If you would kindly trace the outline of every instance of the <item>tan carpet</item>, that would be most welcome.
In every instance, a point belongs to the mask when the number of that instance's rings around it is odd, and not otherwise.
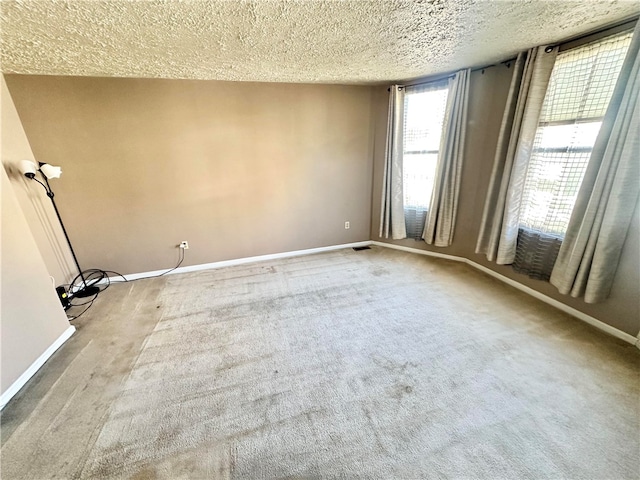
[[[347,250],[116,285],[103,294],[93,309],[77,322],[79,330],[2,413],[2,479],[79,478],[381,478],[545,478],[598,479],[639,478],[640,351],[461,264],[375,247],[359,252]]]

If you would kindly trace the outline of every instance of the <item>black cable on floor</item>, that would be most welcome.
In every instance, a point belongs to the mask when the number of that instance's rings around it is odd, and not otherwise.
[[[86,312],[93,304],[99,295],[111,285],[112,281],[108,274],[112,274],[123,279],[115,281],[115,283],[128,282],[159,277],[163,276],[179,268],[185,259],[185,249],[181,249],[181,257],[176,266],[166,271],[159,274],[129,280],[123,275],[117,272],[109,270],[93,269],[86,270],[76,276],[70,284],[64,284],[69,293],[69,306],[65,309],[69,309],[76,307],[87,306],[80,314],[73,316],[67,316],[68,320],[72,321],[78,318]],[[84,302],[80,303],[74,303],[74,298],[73,293],[94,285],[100,290],[89,299],[83,298]],[[81,280],[84,276],[84,281]]]

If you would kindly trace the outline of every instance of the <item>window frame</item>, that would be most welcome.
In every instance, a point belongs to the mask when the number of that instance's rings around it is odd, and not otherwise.
[[[553,163],[561,164],[563,168],[571,163],[571,154],[582,157],[590,155],[596,142],[597,134],[589,146],[583,145],[574,145],[569,137],[566,144],[549,147],[539,145],[538,136],[544,134],[540,129],[568,125],[575,125],[599,123],[598,133],[604,119],[604,111],[602,115],[587,117],[580,117],[579,110],[576,117],[557,120],[539,121],[536,130],[536,139],[532,147],[530,162],[530,166],[535,163],[537,167],[545,162],[544,155],[566,156],[564,162],[558,161]],[[566,233],[566,229],[577,198],[577,191],[566,222],[561,220],[563,209],[558,206],[553,214],[560,220],[562,229],[551,229],[555,226],[552,221],[549,230],[539,228],[541,223],[540,218],[545,217],[549,218],[550,208],[546,208],[542,215],[537,217],[529,210],[529,205],[524,205],[527,200],[531,201],[535,195],[542,196],[550,191],[531,187],[526,193],[529,198],[523,197],[520,216],[518,221],[520,230],[562,240]],[[561,48],[558,56],[567,54],[574,50],[579,49],[620,36],[630,35],[631,31],[626,27],[579,43],[574,42],[571,48]],[[571,189],[571,176],[569,174],[555,180],[548,181],[561,183],[556,193],[554,193],[551,202],[557,206],[564,203],[561,198],[568,196],[561,193]],[[588,165],[588,156],[577,184],[578,192]],[[531,181],[535,185],[544,181],[543,176],[531,180],[527,178],[526,182]],[[580,102],[586,102],[588,93],[583,93]],[[588,56],[596,61],[600,52],[596,51],[593,56]],[[555,98],[561,101],[565,97]],[[578,64],[576,70],[581,69]],[[612,84],[615,85],[616,76]],[[546,90],[548,96],[550,90]],[[607,105],[611,101],[610,96]]]
[[[440,160],[440,148],[445,125],[446,107],[450,89],[449,87],[450,77],[446,77],[440,79],[416,85],[405,87],[404,101],[403,122],[402,149],[403,181],[403,191],[407,188],[406,178],[404,174],[406,163],[405,157],[412,155],[436,155],[435,165],[433,173],[437,170],[437,166]],[[407,138],[407,123],[408,105],[412,96],[432,91],[430,92],[445,91],[446,93],[441,101],[442,113],[442,117],[439,122],[438,149],[407,150],[406,142]],[[403,193],[403,204],[405,211],[408,209],[416,209],[428,211],[431,204],[424,205],[416,204],[407,204],[405,195]],[[433,183],[428,187],[433,188]]]

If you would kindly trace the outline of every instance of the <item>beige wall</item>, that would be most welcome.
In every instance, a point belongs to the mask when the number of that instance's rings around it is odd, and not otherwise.
[[[52,184],[63,217],[83,269],[93,267],[131,273],[172,267],[178,259],[177,244],[184,239],[191,242],[184,265],[195,264],[368,240],[371,214],[372,146],[371,87],[237,83],[204,81],[25,76],[7,75],[7,82],[37,160],[63,166],[63,177]],[[349,221],[352,227],[345,231],[344,222]]]
[[[585,304],[582,300],[559,294],[555,288],[546,282],[531,279],[515,272],[509,266],[500,266],[486,260],[485,256],[474,253],[486,194],[488,187],[502,114],[504,108],[512,70],[503,65],[484,70],[484,75],[480,70],[471,74],[468,128],[456,230],[453,243],[450,247],[444,248],[431,247],[423,241],[382,239],[378,237],[379,227],[382,174],[383,170],[388,98],[386,88],[378,88],[374,94],[375,138],[374,171],[371,239],[468,258],[497,272],[632,335],[637,335],[640,329],[640,208],[636,212],[633,223],[626,240],[617,274],[610,297],[603,303],[591,305]]]
[[[41,186],[24,178],[16,168],[17,163],[21,160],[27,160],[36,161],[8,90],[4,77],[0,76],[2,102],[1,117],[2,128],[0,134],[2,161],[3,166],[10,178],[12,188],[26,218],[32,234],[45,262],[49,274],[54,277],[56,285],[69,283],[78,272],[74,264],[71,254],[52,206],[51,202]]]
[[[69,327],[69,323],[57,297],[47,270],[7,175],[4,169],[0,168],[1,184],[0,261],[1,265],[0,284],[0,390],[3,394]],[[14,108],[10,101],[4,94],[0,98],[0,104],[2,111],[2,158],[4,162],[5,139],[11,133],[20,134],[21,125],[6,121],[5,110]]]

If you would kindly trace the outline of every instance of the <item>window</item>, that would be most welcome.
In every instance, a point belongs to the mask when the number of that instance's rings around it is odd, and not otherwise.
[[[412,87],[407,87],[404,99],[403,176],[403,186],[405,217],[408,238],[420,239],[424,228],[426,214],[429,207],[436,169],[448,93],[447,80],[443,82],[438,82]]]
[[[554,66],[545,98],[534,143],[523,194],[520,222],[521,229],[552,236],[560,240],[564,237],[576,199],[592,150],[615,86],[632,34],[628,32],[603,39],[559,54]]]

